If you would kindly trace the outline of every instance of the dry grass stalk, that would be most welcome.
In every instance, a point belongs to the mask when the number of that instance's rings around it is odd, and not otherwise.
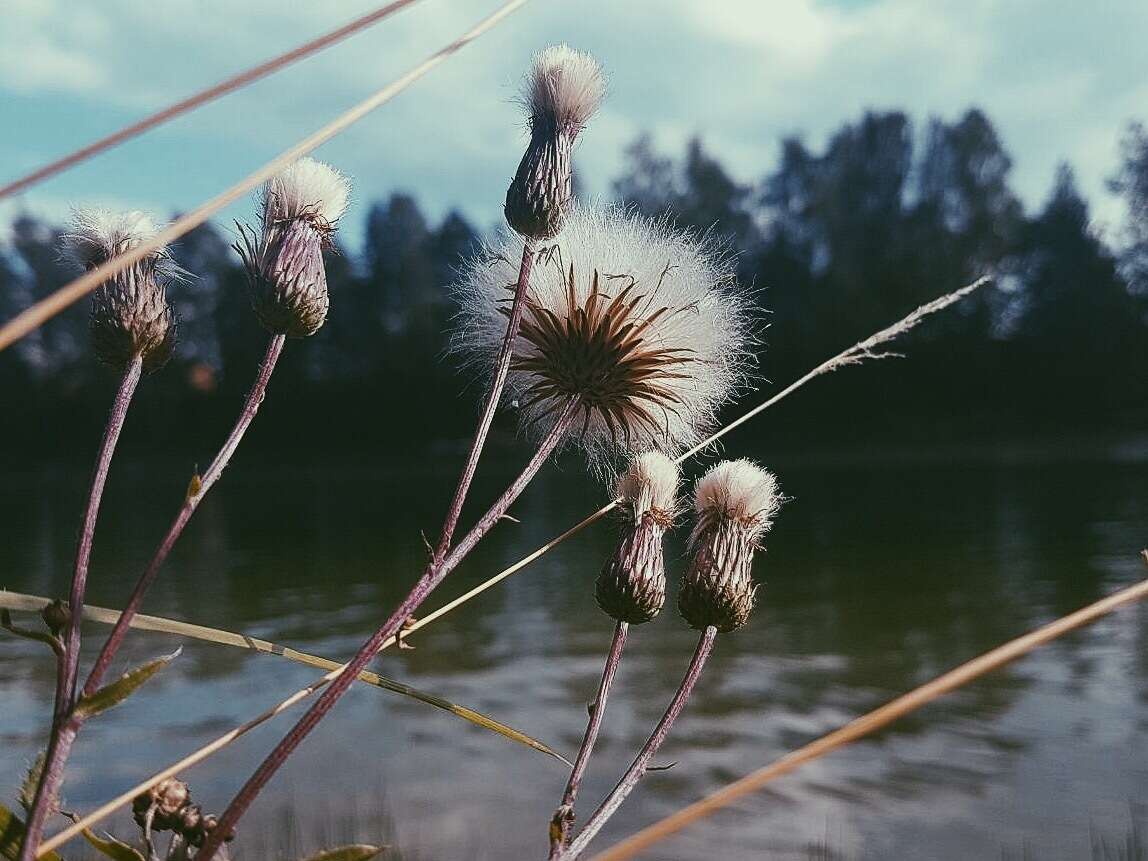
[[[1148,580],[1144,580],[1002,645],[962,665],[768,765],[641,831],[594,857],[593,861],[620,861],[631,858],[692,823],[711,814],[760,789],[770,782],[841,747],[856,741],[921,708],[934,700],[1075,629],[1088,624],[1121,607],[1148,596]]]
[[[399,77],[221,193],[178,219],[150,240],[81,276],[25,310],[0,327],[0,352],[68,307],[111,277],[187,233],[227,206],[256,188],[294,162],[337,135],[392,98],[525,4],[529,0],[508,0],[491,15]]]

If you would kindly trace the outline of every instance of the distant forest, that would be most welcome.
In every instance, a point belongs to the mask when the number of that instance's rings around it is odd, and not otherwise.
[[[989,273],[997,285],[925,325],[901,344],[908,358],[841,372],[802,395],[749,436],[878,440],[1033,436],[1143,428],[1148,417],[1148,132],[1133,124],[1121,139],[1122,165],[1110,182],[1126,203],[1127,220],[1115,236],[1097,236],[1069,165],[1061,166],[1039,211],[1027,214],[1008,183],[1012,163],[986,114],[972,109],[955,122],[934,120],[919,128],[902,112],[872,112],[840,128],[818,153],[796,138],[785,139],[771,168],[764,143],[762,180],[740,185],[696,138],[680,156],[665,155],[647,135],[627,147],[625,168],[612,184],[613,196],[651,215],[668,215],[684,228],[715,233],[737,253],[738,268],[761,310],[760,392],[773,392],[815,364],[935,296]],[[267,400],[278,426],[261,434],[264,442],[332,449],[464,437],[477,410],[478,391],[444,352],[452,305],[447,287],[461,258],[475,250],[475,228],[454,211],[437,224],[429,223],[414,196],[398,192],[369,208],[363,255],[330,254],[331,316],[317,337],[289,344]],[[169,439],[207,434],[205,446],[225,431],[267,343],[248,303],[245,279],[228,232],[207,224],[180,240],[173,255],[195,278],[173,290],[181,324],[177,358],[145,383],[128,422],[136,445],[165,450]],[[1,439],[8,458],[31,447],[58,447],[85,433],[84,457],[95,444],[115,382],[88,350],[87,303],[82,301],[0,356]],[[9,243],[0,247],[0,317],[6,319],[76,276],[59,255],[61,227],[25,215],[14,222]]]

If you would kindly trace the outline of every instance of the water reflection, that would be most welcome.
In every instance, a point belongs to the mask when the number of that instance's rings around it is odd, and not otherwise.
[[[689,709],[663,752],[677,767],[652,775],[602,838],[618,838],[1005,639],[1143,576],[1136,554],[1145,541],[1147,466],[1142,462],[994,462],[991,457],[937,464],[798,460],[769,458],[792,498],[759,566],[762,606],[746,630],[724,637]],[[666,843],[658,859],[856,857],[891,858],[1089,857],[1090,829],[1118,841],[1148,805],[1148,609],[1123,611],[945,699],[861,745],[841,751]],[[433,530],[451,479],[447,457],[440,462],[342,462],[307,467],[237,464],[197,517],[148,603],[147,611],[234,629],[332,656],[347,655],[400,597],[424,558],[419,529]],[[375,690],[356,690],[301,751],[247,825],[248,858],[287,857],[331,835],[398,842],[407,858],[541,858],[546,821],[565,776],[561,766],[428,709]],[[413,639],[417,650],[385,655],[380,670],[495,715],[569,751],[576,747],[611,625],[593,606],[591,583],[613,540],[610,527],[592,529]],[[86,808],[306,683],[315,672],[274,658],[188,642],[183,657],[129,709],[90,727],[76,755],[67,800]],[[2,586],[42,594],[64,593],[84,470],[40,466],[8,476],[0,508]],[[584,796],[589,802],[607,791],[658,716],[688,658],[694,636],[669,612],[633,634]],[[109,487],[93,563],[92,603],[118,605],[182,492],[181,465],[142,462],[121,466]],[[436,605],[525,554],[600,503],[601,492],[569,465],[547,472],[515,508],[520,524],[504,523],[448,583]],[[50,661],[30,644],[5,639],[0,667],[0,772],[8,788],[36,750],[51,695]],[[270,724],[189,775],[201,802],[220,807],[286,725]],[[495,496],[514,462],[492,462],[474,492],[479,502]],[[171,637],[142,633],[127,650],[136,659],[171,649]],[[675,575],[682,567],[680,543],[671,551]]]

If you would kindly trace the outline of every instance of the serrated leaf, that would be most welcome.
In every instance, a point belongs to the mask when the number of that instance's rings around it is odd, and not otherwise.
[[[82,721],[99,714],[121,703],[180,654],[181,648],[171,654],[157,658],[127,672],[119,679],[101,688],[89,696],[82,697],[76,705],[73,716]]]
[[[33,807],[35,795],[41,779],[46,758],[47,750],[41,750],[29,767],[27,771],[18,796],[18,802],[29,813]]]
[[[89,829],[84,828],[82,833],[86,840],[98,851],[105,856],[120,861],[147,861],[146,857],[139,851],[109,834],[105,838],[101,838]]]
[[[309,857],[304,861],[366,861],[380,854],[387,847],[379,847],[363,844],[356,844],[325,850]]]
[[[0,858],[16,861],[25,829],[24,822],[10,810],[0,804]],[[59,855],[53,851],[41,856],[40,861],[62,861]]]

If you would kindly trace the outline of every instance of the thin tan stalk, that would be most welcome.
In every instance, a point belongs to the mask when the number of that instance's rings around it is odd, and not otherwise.
[[[416,1],[414,0],[395,0],[355,19],[342,26],[170,105],[130,125],[49,163],[7,184],[0,188],[0,199],[12,195],[181,115],[267,76],[280,69],[334,44],[376,23]]]
[[[149,240],[91,270],[25,310],[0,327],[0,352],[26,335],[114,275],[194,229],[214,214],[250,192],[292,163],[332,138],[389,100],[525,4],[529,0],[509,0],[493,13],[445,47],[440,49],[407,72],[259,168],[215,197],[184,215]]]
[[[731,431],[773,406],[817,377],[876,356],[873,349],[915,326],[926,316],[949,306],[990,282],[988,278],[981,278],[960,290],[947,294],[920,307],[895,324],[852,346],[819,365],[777,394],[755,407],[696,446],[677,460],[678,464],[698,453]],[[291,695],[272,708],[225,734],[144,782],[131,792],[115,799],[43,844],[49,849],[55,848],[80,833],[81,828],[92,825],[109,815],[140,792],[222,750],[233,741],[311,695],[339,673],[332,672],[317,682]],[[523,569],[559,545],[600,520],[617,507],[619,500],[613,500],[517,562],[405,628],[402,634],[405,638],[446,615]],[[396,638],[392,636],[380,644],[380,651],[395,644]]]
[[[711,814],[760,789],[770,782],[841,747],[856,741],[917,710],[938,698],[1075,629],[1088,624],[1121,607],[1148,596],[1148,580],[1144,580],[1002,645],[942,675],[758,770],[620,842],[594,857],[593,861],[620,861],[631,858],[692,823]]]

